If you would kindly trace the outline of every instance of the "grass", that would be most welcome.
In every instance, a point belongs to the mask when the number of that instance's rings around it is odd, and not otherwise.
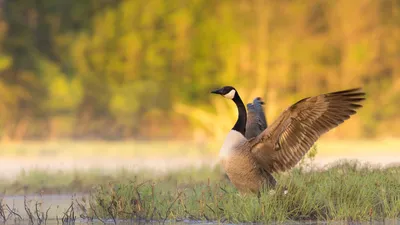
[[[249,222],[325,221],[371,221],[389,219],[400,220],[400,166],[384,167],[376,167],[356,162],[342,162],[328,167],[323,170],[315,170],[306,160],[298,167],[287,173],[275,174],[279,184],[274,194],[267,191],[258,199],[255,195],[238,193],[234,187],[222,176],[219,167],[211,168],[176,170],[161,174],[143,170],[134,172],[122,169],[114,173],[106,173],[102,170],[51,171],[38,169],[20,173],[15,179],[0,179],[0,190],[7,195],[20,194],[45,194],[86,193],[85,197],[76,202],[81,217],[91,220],[96,219],[103,221],[126,219],[137,221],[177,221],[186,220],[228,222],[234,223]],[[188,149],[184,143],[142,143],[113,143],[111,150],[109,143],[62,143],[35,144],[5,144],[1,155],[6,156],[19,149],[15,156],[29,157],[49,155],[55,157],[73,156],[77,154],[88,156],[96,154],[107,157],[115,155],[126,157],[143,157],[157,154],[163,150],[160,157],[179,155],[184,157],[196,156],[196,154],[211,154],[204,151],[200,153],[195,152],[202,147],[196,146]],[[329,146],[334,150],[345,151],[354,144],[338,142]],[[372,142],[358,143],[366,152],[370,149],[377,149]],[[395,141],[385,144],[393,151],[399,143]],[[288,193],[284,194],[283,188],[288,188]],[[320,142],[323,150],[326,142]],[[183,149],[189,151],[182,155]],[[325,154],[322,150],[317,155]]]
[[[179,183],[185,183],[200,182],[208,179],[217,180],[219,176],[218,167],[213,169],[204,167],[206,168],[196,168],[181,170],[169,171],[168,173],[158,174],[151,171],[143,170],[134,172],[123,169],[121,169],[115,172],[108,172],[98,169],[93,169],[82,171],[75,170],[73,171],[53,171],[38,169],[34,169],[27,172],[21,171],[14,179],[4,178],[0,179],[0,190],[7,195],[42,194],[59,194],[82,193],[88,193],[93,190],[93,186],[103,185],[107,185],[111,183],[117,183],[130,181],[134,180],[139,181],[145,181],[151,179],[156,179],[161,182],[165,181]]]
[[[400,219],[400,167],[386,168],[374,168],[369,165],[362,165],[356,162],[342,162],[325,170],[315,171],[307,171],[301,168],[294,169],[290,173],[277,176],[279,184],[274,194],[267,192],[263,193],[259,201],[255,195],[247,194],[240,194],[226,181],[217,176],[199,182],[193,181],[179,182],[172,176],[146,182],[135,179],[131,181],[98,186],[84,202],[89,206],[91,215],[100,218],[152,220],[173,220],[177,221],[186,219],[237,223],[242,222],[301,221],[308,220],[339,221],[367,221],[389,219]],[[288,188],[288,193],[284,195],[284,188]]]
[[[87,196],[79,200],[82,217],[92,219],[98,219],[104,221],[123,219],[146,221],[177,221],[186,220],[227,222],[238,223],[242,222],[301,221],[365,221],[391,219],[400,219],[400,167],[392,167],[382,168],[356,162],[345,161],[331,166],[323,170],[313,170],[307,162],[285,174],[275,174],[279,184],[274,194],[268,191],[262,194],[260,200],[253,194],[239,194],[233,186],[222,176],[218,167],[169,172],[165,174],[154,174],[148,171],[135,173],[122,170],[115,174],[106,175],[99,171],[92,170],[82,173],[76,172],[70,173],[35,171],[26,174],[22,173],[12,182],[3,181],[0,187],[8,193],[19,189],[25,193],[54,192],[87,192]],[[284,195],[284,188],[288,188],[288,193]]]

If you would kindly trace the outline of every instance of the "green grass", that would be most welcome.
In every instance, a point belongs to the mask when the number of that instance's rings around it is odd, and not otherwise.
[[[90,198],[85,200],[86,205],[91,205],[90,213],[100,218],[138,219],[145,220],[181,220],[186,219],[225,222],[260,222],[283,221],[321,220],[336,221],[363,221],[389,219],[398,219],[400,215],[400,167],[382,169],[356,163],[344,162],[321,171],[311,171],[307,172],[301,169],[294,169],[290,173],[277,176],[279,184],[274,195],[268,192],[263,193],[259,201],[255,195],[247,194],[239,194],[226,180],[222,180],[216,176],[206,180],[199,179],[195,181],[178,182],[175,176],[169,176],[147,182],[136,180],[125,182],[99,186],[91,193]],[[284,187],[288,188],[288,194],[283,194]]]
[[[322,170],[313,170],[306,161],[301,166],[283,174],[275,174],[279,184],[274,194],[267,192],[263,193],[260,200],[253,194],[239,194],[233,186],[221,175],[220,168],[208,168],[173,171],[163,174],[156,174],[150,171],[131,172],[123,170],[113,174],[105,174],[99,170],[91,170],[84,172],[51,172],[38,170],[20,174],[15,180],[1,180],[0,185],[1,190],[6,190],[6,194],[53,193],[71,193],[84,192],[88,193],[86,198],[79,200],[84,217],[104,220],[114,219],[153,220],[198,220],[237,223],[241,222],[302,221],[364,221],[390,219],[400,219],[400,167],[393,167],[381,168],[355,162],[343,162],[333,165]],[[283,194],[283,188],[288,188],[288,194]]]
[[[400,167],[378,168],[353,162],[343,162],[323,170],[307,170],[300,168],[294,169],[289,173],[276,175],[279,183],[274,195],[267,191],[263,193],[260,200],[253,194],[239,194],[233,186],[220,175],[218,167],[213,170],[209,169],[185,171],[179,171],[156,177],[147,180],[145,173],[138,176],[120,177],[106,184],[99,185],[92,189],[89,196],[80,201],[85,216],[89,218],[97,218],[101,220],[111,219],[156,220],[198,220],[237,223],[241,222],[302,221],[364,221],[390,219],[400,219]],[[283,194],[284,187],[288,189],[288,194]]]
[[[241,222],[302,221],[365,221],[389,219],[400,220],[400,166],[383,168],[355,162],[342,162],[319,171],[313,168],[310,162],[318,151],[313,148],[299,166],[287,173],[275,174],[279,184],[273,195],[268,191],[262,194],[260,199],[251,194],[240,194],[222,175],[219,167],[214,168],[206,167],[199,169],[184,169],[161,174],[157,174],[151,171],[140,171],[134,172],[121,169],[115,173],[105,173],[101,170],[74,171],[70,172],[37,170],[22,172],[13,180],[4,179],[0,180],[0,190],[4,190],[6,194],[57,193],[88,193],[87,197],[79,201],[83,217],[104,220],[114,219],[153,220],[199,220],[237,223]],[[283,188],[288,188],[288,194],[284,194]]]
[[[29,170],[28,172],[22,171],[13,179],[4,178],[0,178],[0,191],[1,191],[8,195],[25,194],[59,194],[82,193],[87,193],[93,190],[93,186],[106,185],[110,183],[116,183],[134,181],[145,181],[151,179],[156,179],[160,181],[165,181],[177,183],[184,183],[201,182],[210,178],[214,180],[218,179],[220,174],[216,171],[220,169],[218,167],[214,169],[208,168],[177,170],[161,174],[145,170],[135,172],[122,169],[115,172],[108,172],[98,169],[66,171],[56,171],[37,169]]]

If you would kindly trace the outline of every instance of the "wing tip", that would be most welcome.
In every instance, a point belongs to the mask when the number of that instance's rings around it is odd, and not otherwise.
[[[260,97],[256,97],[253,101],[254,104],[258,103],[259,104],[264,105],[265,103],[265,101]]]
[[[344,90],[328,93],[328,95],[345,95],[343,96],[349,95],[353,96],[354,95],[364,96],[367,94],[363,91],[362,87],[358,87],[356,88],[346,89]]]
[[[325,95],[327,99],[332,99],[327,101],[341,101],[350,103],[354,103],[364,101],[366,98],[366,93],[361,89],[363,88],[352,88],[354,89],[350,89],[334,92],[332,92]]]
[[[250,107],[251,108],[257,105],[265,105],[265,101],[260,97],[257,97],[253,99],[253,102],[249,103],[247,103],[247,107]]]

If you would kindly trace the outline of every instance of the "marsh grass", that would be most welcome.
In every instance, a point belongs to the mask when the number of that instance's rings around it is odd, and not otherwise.
[[[122,219],[155,221],[171,220],[178,221],[186,219],[225,222],[254,222],[322,220],[327,221],[366,221],[390,219],[398,219],[400,215],[400,168],[375,168],[367,164],[362,165],[356,162],[342,162],[323,170],[305,170],[301,168],[294,169],[289,173],[276,176],[279,184],[274,193],[267,191],[263,193],[259,199],[253,194],[240,194],[224,179],[215,177],[202,182],[179,182],[171,176],[158,179],[145,181],[133,180],[126,182],[112,183],[96,187],[87,199],[82,200],[82,205],[86,205],[87,216],[95,217],[104,220],[111,218],[115,220]],[[287,187],[288,193],[283,192]]]
[[[12,182],[4,180],[0,183],[0,188],[8,194],[53,193],[88,193],[85,197],[78,200],[80,212],[79,216],[90,220],[113,221],[125,220],[140,221],[180,221],[185,220],[241,223],[239,222],[257,222],[318,221],[371,221],[400,218],[400,167],[388,167],[384,168],[356,162],[343,161],[318,170],[307,161],[289,172],[281,174],[275,174],[279,184],[273,193],[268,190],[263,193],[259,199],[254,194],[239,194],[233,186],[222,175],[219,167],[209,168],[178,170],[162,174],[156,174],[150,171],[142,171],[134,172],[123,170],[113,174],[105,174],[100,170],[65,172],[54,172],[38,170],[22,173]],[[284,189],[289,192],[284,195]]]
[[[27,171],[22,171],[14,178],[0,178],[0,190],[3,194],[8,195],[41,194],[59,194],[82,193],[89,193],[95,187],[101,185],[106,185],[110,183],[121,183],[134,181],[139,182],[147,181],[150,179],[156,179],[161,182],[165,182],[171,184],[191,185],[203,182],[208,179],[215,180],[219,179],[220,175],[218,166],[214,168],[207,167],[195,168],[188,168],[184,170],[172,170],[162,173],[157,173],[153,171],[143,170],[133,171],[121,168],[115,171],[107,171],[95,168],[87,170],[56,171],[40,169],[34,169]]]

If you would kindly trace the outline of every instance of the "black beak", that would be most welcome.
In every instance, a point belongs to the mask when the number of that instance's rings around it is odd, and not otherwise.
[[[216,94],[221,94],[222,89],[221,91],[221,89],[216,89],[218,90],[211,91],[211,93]]]

